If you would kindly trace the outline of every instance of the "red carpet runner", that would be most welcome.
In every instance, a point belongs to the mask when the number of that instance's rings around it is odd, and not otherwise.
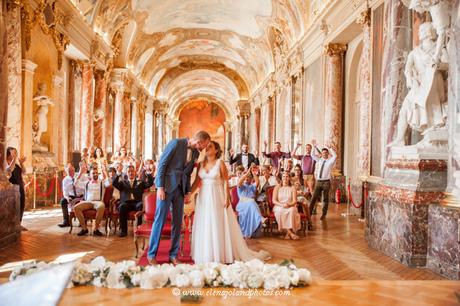
[[[159,247],[157,254],[156,259],[159,264],[168,263],[169,261],[169,252],[171,243],[171,239],[161,239]],[[178,256],[179,262],[184,263],[193,264],[193,261],[190,256],[190,243],[187,241],[184,243],[182,252],[183,256],[181,256],[181,252],[179,252]],[[147,256],[148,248],[148,244],[146,248],[138,262],[138,265],[143,266],[147,266],[148,264]]]

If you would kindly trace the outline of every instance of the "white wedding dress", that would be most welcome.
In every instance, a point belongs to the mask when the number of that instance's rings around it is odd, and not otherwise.
[[[196,201],[195,212],[192,231],[191,248],[191,254],[192,258],[196,264],[209,262],[232,263],[235,261],[248,261],[255,258],[265,260],[270,258],[270,254],[263,250],[256,252],[249,249],[244,239],[238,222],[234,212],[231,206],[225,208],[224,197],[224,184],[220,174],[220,165],[222,161],[218,160],[214,166],[207,172],[202,166],[198,173],[202,183]]]

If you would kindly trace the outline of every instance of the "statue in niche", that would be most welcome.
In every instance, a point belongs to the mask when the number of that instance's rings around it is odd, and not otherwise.
[[[42,134],[46,132],[48,127],[48,117],[47,119],[48,109],[49,105],[54,105],[54,103],[46,94],[46,90],[47,88],[45,83],[39,83],[37,91],[33,99],[37,104],[38,107],[36,113],[37,119],[33,125],[33,135],[34,149],[41,151],[48,151],[47,146],[41,143],[41,138]]]
[[[447,70],[447,56],[446,52],[442,52],[439,65],[434,65],[434,57],[436,53],[436,34],[434,26],[431,22],[426,22],[420,25],[419,31],[420,45],[414,48],[409,54],[406,62],[405,69],[406,84],[409,90],[403,102],[399,115],[397,126],[397,132],[396,139],[388,146],[404,146],[405,142],[404,138],[408,127],[418,131],[425,137],[416,146],[428,146],[430,141],[426,139],[426,134],[431,131],[445,129],[447,114],[447,93],[444,79],[441,70]]]

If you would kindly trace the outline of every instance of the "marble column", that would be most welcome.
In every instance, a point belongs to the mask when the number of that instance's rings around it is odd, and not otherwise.
[[[146,104],[145,114],[144,115],[145,117],[144,122],[145,120],[144,129],[144,154],[143,154],[146,159],[152,159],[154,155],[153,149],[154,147],[154,119],[153,104],[153,100],[151,99],[147,99]]]
[[[132,112],[131,119],[131,152],[133,152],[134,156],[137,156],[138,152],[138,132],[139,112],[139,102],[135,97],[131,97]]]
[[[124,88],[123,84],[117,83],[119,84],[111,84],[112,91],[115,93],[114,108],[113,135],[114,148],[114,152],[116,152],[122,147],[123,143],[123,139],[122,130],[124,115],[123,106],[124,92]]]
[[[362,12],[356,22],[361,25],[363,32],[363,47],[358,70],[360,73],[358,77],[360,92],[358,93],[359,105],[359,121],[358,125],[359,133],[358,131],[359,137],[358,141],[359,145],[358,150],[358,167],[357,172],[359,177],[368,177],[370,173],[370,117],[371,95],[371,42],[371,24],[370,19],[371,13],[370,9],[368,9]]]
[[[63,115],[64,93],[64,81],[63,77],[56,75],[52,77],[53,90],[52,88],[52,97],[54,104],[51,109],[51,123],[50,148],[50,152],[54,153],[57,161],[58,165],[63,165],[63,147],[66,143],[63,138],[63,130],[61,127],[65,126],[64,116]]]
[[[33,141],[32,134],[33,112],[33,100],[34,72],[38,65],[29,60],[22,60],[22,95],[23,103],[22,126],[22,131],[23,136],[21,144],[21,150],[23,155],[27,157],[25,165],[27,172],[32,172],[32,151]]]
[[[409,9],[399,0],[387,0],[384,7],[385,13],[383,41],[382,79],[382,87],[381,99],[382,103],[381,150],[381,164],[385,166],[390,150],[387,146],[392,141],[395,136],[398,117],[401,106],[407,92],[404,71],[406,57],[411,48],[411,21]]]
[[[106,80],[104,76],[104,71],[99,70],[95,72],[95,87],[94,110],[94,145],[101,148],[105,151],[106,145],[105,137],[106,135],[106,124],[107,120],[105,117],[109,115],[105,112],[107,108],[106,103],[107,87]]]
[[[93,80],[94,76],[93,71],[93,67],[88,63],[84,63],[82,69],[82,94],[81,117],[81,148],[88,148],[93,145],[93,115],[94,111],[93,88]]]
[[[9,111],[7,119],[6,130],[6,145],[18,148],[20,155],[24,154],[21,150],[20,145],[22,141],[21,136],[22,93],[20,89],[22,86],[21,61],[22,57],[21,50],[21,8],[12,1],[10,1],[8,5],[8,9],[6,13],[7,48],[8,82],[8,107]]]
[[[126,148],[129,152],[130,150],[131,141],[130,143],[131,122],[131,98],[129,93],[125,93],[124,97],[123,98],[123,119],[124,119],[122,123],[122,146]]]
[[[4,167],[0,165],[0,248],[16,241],[20,234],[19,209],[19,189],[17,185],[10,184],[4,172]],[[8,144],[5,140],[7,133],[6,127],[9,114],[9,101],[8,97],[9,93],[9,73],[10,67],[9,65],[8,36],[6,16],[6,0],[0,3],[0,91],[0,158],[3,162],[5,158],[5,151]],[[19,91],[22,89],[19,86]]]
[[[337,160],[334,169],[340,171],[342,170],[342,158],[343,154],[342,145],[342,137],[343,133],[342,129],[343,115],[343,90],[344,78],[343,74],[344,60],[344,55],[347,48],[346,45],[340,44],[329,44],[325,46],[326,60],[326,73],[325,96],[325,109],[324,132],[324,140],[337,152]]]
[[[227,121],[226,121],[222,124],[224,125],[225,133],[225,144],[224,149],[226,160],[228,157],[229,153],[228,153],[232,146],[231,139],[231,122]]]
[[[177,119],[174,119],[172,122],[172,138],[178,138],[179,136],[179,129],[181,121]]]
[[[158,137],[158,150],[159,154],[161,154],[163,150],[165,142],[164,135],[165,137],[165,114],[162,113],[164,112],[159,112],[159,118]]]

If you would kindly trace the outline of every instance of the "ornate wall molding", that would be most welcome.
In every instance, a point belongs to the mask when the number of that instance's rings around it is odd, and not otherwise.
[[[346,52],[347,48],[347,46],[348,45],[335,43],[331,43],[324,46],[324,53],[328,55],[329,56],[338,55],[342,55]]]

